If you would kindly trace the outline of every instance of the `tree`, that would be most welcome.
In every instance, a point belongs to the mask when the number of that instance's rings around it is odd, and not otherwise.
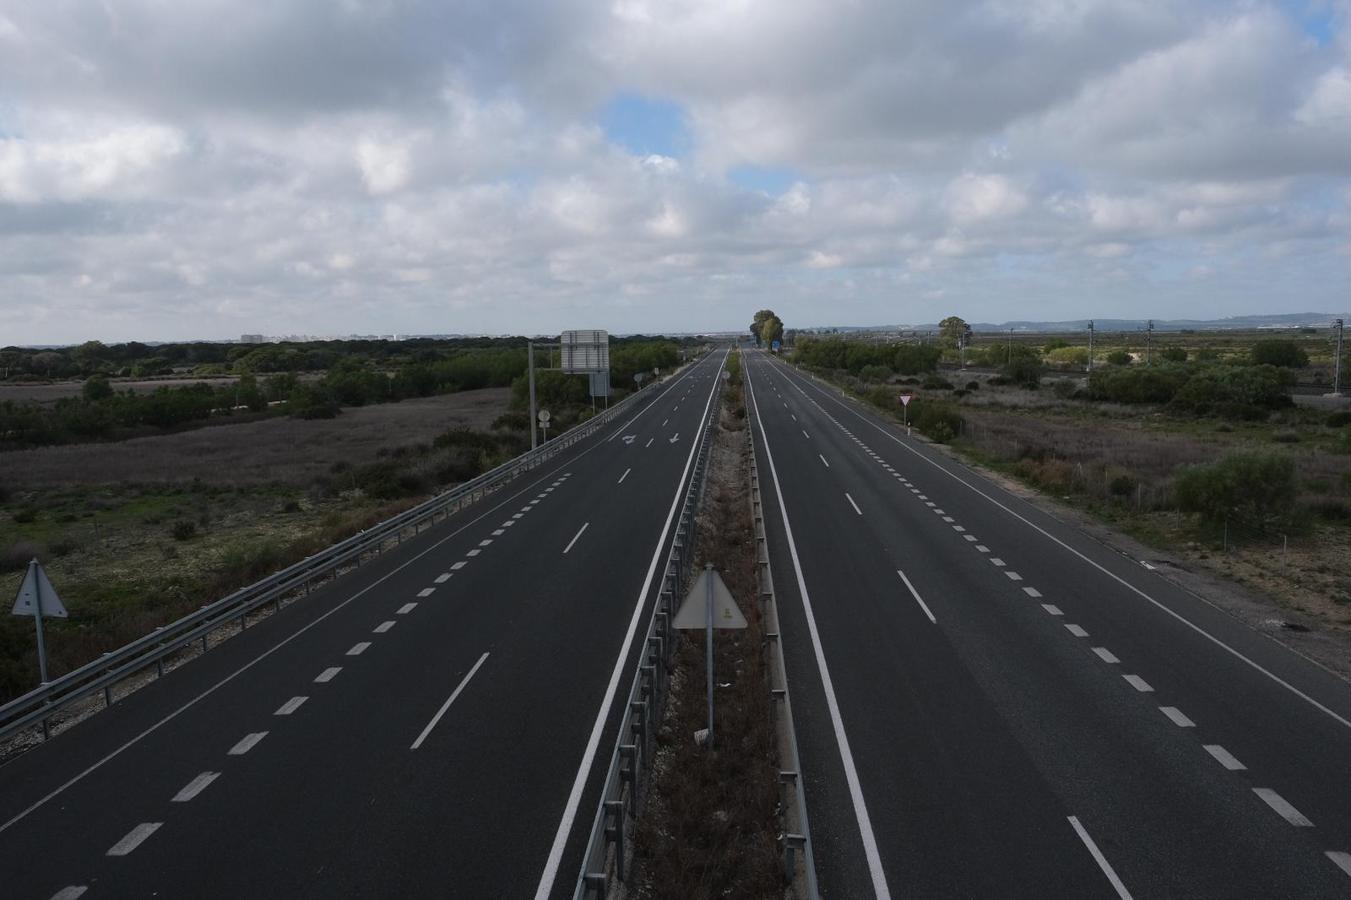
[[[759,346],[760,345],[768,342],[762,333],[762,327],[766,321],[777,318],[774,312],[768,309],[763,309],[758,311],[754,314],[753,321],[750,327],[750,331]]]
[[[95,402],[111,398],[115,392],[105,376],[95,375],[87,379],[82,388],[82,395],[86,401]]]
[[[784,329],[782,321],[775,315],[772,315],[761,324],[760,335],[762,343],[772,346],[775,341],[782,341]]]
[[[1307,353],[1293,341],[1269,339],[1256,341],[1251,348],[1250,355],[1252,363],[1256,365],[1271,365],[1288,368],[1302,368],[1308,365],[1309,359]]]
[[[969,326],[965,320],[957,316],[948,316],[939,322],[940,338],[947,346],[957,347],[966,334]]]

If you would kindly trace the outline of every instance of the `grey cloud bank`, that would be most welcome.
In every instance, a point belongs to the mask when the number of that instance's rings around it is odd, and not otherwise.
[[[800,2],[424,3],[396,0],[254,4],[202,2],[0,3],[0,344],[228,336],[244,332],[511,332],[600,325],[618,332],[741,328],[749,311],[770,304],[792,325],[933,321],[950,312],[985,321],[1119,317],[1200,318],[1345,308],[1351,253],[1351,4],[999,0],[979,2]],[[600,109],[620,93],[663,99],[683,110],[689,148],[674,156],[632,154],[598,124]],[[728,173],[745,166],[791,170],[799,180],[778,194],[739,188]],[[1299,16],[1316,5],[1332,26],[1309,34]]]

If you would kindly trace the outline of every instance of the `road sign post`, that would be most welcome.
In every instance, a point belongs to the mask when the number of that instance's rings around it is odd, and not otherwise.
[[[30,563],[12,610],[13,615],[30,615],[34,617],[39,661],[40,685],[48,682],[43,616],[66,618],[68,614],[38,561],[35,557]]]
[[[551,416],[550,412],[546,409],[538,411],[538,421],[543,431],[543,439],[547,444],[547,433]]]
[[[909,433],[908,416],[908,407],[913,395],[907,394],[899,394],[899,400],[903,407],[904,420],[904,424],[907,429],[907,433]]]
[[[708,725],[705,746],[712,747],[714,737],[714,683],[713,632],[715,628],[740,630],[747,627],[747,623],[726,585],[711,564],[706,564],[705,569],[691,588],[673,620],[673,626],[680,630],[693,630],[702,627],[706,632],[706,662]],[[699,609],[699,599],[703,601],[703,610]]]

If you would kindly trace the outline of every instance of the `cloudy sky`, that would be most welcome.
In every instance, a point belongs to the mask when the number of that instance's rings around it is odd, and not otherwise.
[[[220,338],[246,333],[539,332],[602,326],[617,332],[740,328],[764,305],[793,325],[911,323],[957,313],[976,321],[1124,316],[1201,317],[1351,308],[1351,0],[877,0],[548,0],[276,0],[0,0],[0,344],[89,340]]]

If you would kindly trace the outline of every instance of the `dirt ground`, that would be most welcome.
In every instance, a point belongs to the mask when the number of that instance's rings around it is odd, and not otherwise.
[[[184,432],[111,442],[40,448],[8,452],[0,456],[6,484],[15,491],[55,486],[127,483],[146,484],[200,480],[204,483],[234,486],[300,482],[329,471],[334,463],[345,462],[355,466],[373,461],[381,449],[430,441],[434,436],[450,428],[486,429],[507,409],[510,391],[502,387],[346,409],[331,421],[276,418],[233,424],[228,421]]]

